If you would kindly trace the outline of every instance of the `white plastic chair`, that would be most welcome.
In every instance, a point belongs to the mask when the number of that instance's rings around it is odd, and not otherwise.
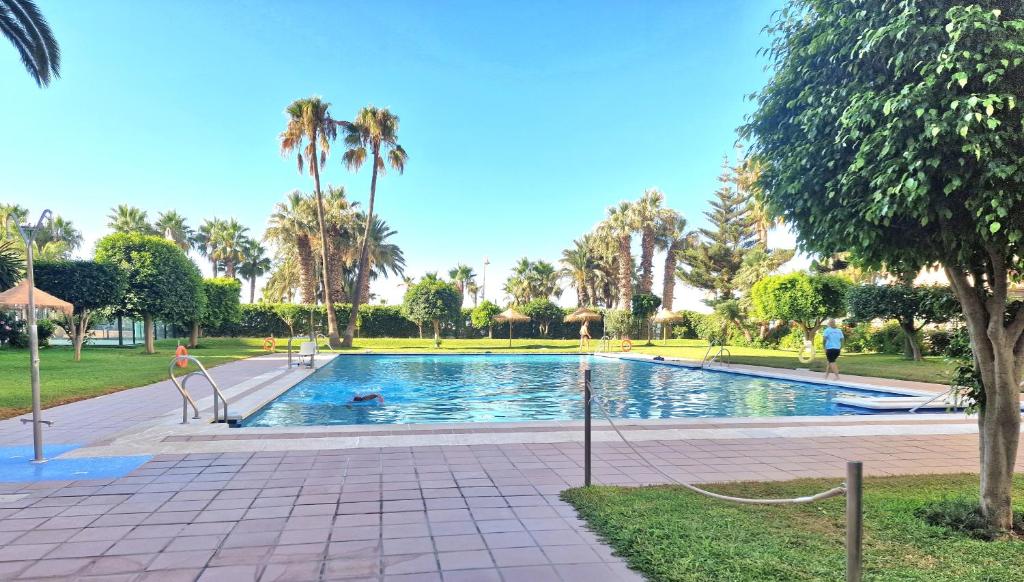
[[[314,368],[314,358],[317,351],[317,347],[315,342],[307,341],[300,344],[298,355],[299,365],[306,363],[307,367]],[[308,362],[304,362],[304,358],[308,358]]]

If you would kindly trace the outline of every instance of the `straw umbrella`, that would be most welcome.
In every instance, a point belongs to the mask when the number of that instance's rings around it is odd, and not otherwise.
[[[509,326],[509,347],[512,347],[512,327],[513,323],[518,323],[529,322],[531,318],[517,311],[514,308],[510,307],[498,315],[494,318],[498,323],[508,322]]]
[[[580,329],[581,333],[580,350],[583,350],[583,334],[582,336],[583,325],[591,321],[597,321],[603,318],[602,314],[586,307],[580,307],[571,314],[565,317],[564,321],[567,323],[581,323],[581,328]]]
[[[656,315],[653,320],[655,323],[662,324],[678,323],[686,320],[686,316],[684,314],[667,310],[663,310]],[[663,339],[667,340],[668,328],[664,327]]]
[[[0,294],[0,307],[20,310],[28,320],[28,311],[30,303],[29,296],[29,285],[27,280],[23,280],[14,287]],[[60,311],[69,314],[73,312],[73,305],[33,286],[31,293],[35,309],[48,309]]]

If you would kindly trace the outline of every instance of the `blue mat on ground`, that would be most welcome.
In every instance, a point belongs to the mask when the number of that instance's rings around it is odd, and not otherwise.
[[[89,457],[61,459],[55,457],[82,446],[75,444],[55,444],[44,446],[44,456],[49,460],[43,463],[33,463],[34,452],[32,446],[0,447],[0,482],[22,482],[108,479],[121,477],[131,472],[152,458],[152,456]]]

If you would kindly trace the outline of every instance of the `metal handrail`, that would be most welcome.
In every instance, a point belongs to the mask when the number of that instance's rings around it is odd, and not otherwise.
[[[607,335],[603,335],[599,341],[599,349],[595,352],[606,352],[610,351],[610,346],[611,338]]]
[[[728,359],[719,359],[721,355],[727,358],[731,358],[731,352],[724,346],[718,346],[719,348],[715,354],[709,358],[707,357],[715,346],[709,346],[701,363],[701,368],[711,365],[716,361],[722,362],[727,366],[731,365]]]
[[[202,375],[212,386],[214,394],[214,417],[213,422],[228,422],[228,403],[226,398],[219,387],[199,360],[191,355],[174,356],[169,367],[169,377],[183,397],[183,424],[187,424],[188,420],[187,410],[188,404],[192,405],[195,414],[194,419],[200,418],[197,404],[185,387],[189,378],[193,376]],[[182,360],[194,363],[200,369],[189,373],[179,378],[175,376],[175,369]],[[219,412],[218,399],[223,403],[224,414],[222,420]]]
[[[948,395],[951,397],[951,403],[954,408],[959,408],[961,403],[960,396],[960,391],[963,389],[959,387],[952,387],[951,389],[937,394],[928,400],[910,409],[908,413],[914,413],[921,408],[928,405],[937,400]]]
[[[337,350],[330,345],[330,338],[326,335],[321,333],[317,333],[316,336],[315,343],[318,354],[321,350],[319,343],[321,339],[326,340],[326,351],[337,352]]]

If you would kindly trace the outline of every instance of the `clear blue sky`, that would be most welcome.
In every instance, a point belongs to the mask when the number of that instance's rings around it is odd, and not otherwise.
[[[103,233],[109,208],[121,202],[140,206],[151,214],[174,207],[197,225],[204,217],[237,217],[259,235],[274,204],[293,188],[311,190],[310,177],[297,175],[294,158],[280,158],[277,137],[284,125],[283,108],[295,98],[318,94],[331,102],[334,117],[349,118],[363,104],[385,105],[401,116],[400,139],[410,155],[406,175],[387,174],[378,188],[378,212],[396,230],[412,275],[446,270],[461,260],[481,270],[482,256],[491,256],[487,295],[494,300],[511,264],[520,256],[555,261],[564,247],[602,218],[606,207],[655,186],[696,225],[716,182],[723,153],[731,153],[736,129],[752,106],[743,96],[759,88],[767,76],[757,50],[768,42],[760,30],[783,0],[745,0],[645,2],[251,2],[38,0],[63,48],[62,78],[42,91],[27,77],[12,47],[0,44],[0,87],[3,136],[0,140],[0,201],[20,203],[38,212],[45,206],[74,221],[87,237],[86,256]],[[366,202],[369,173],[351,174],[340,163],[340,145],[324,173],[325,182],[345,185],[352,198]],[[387,283],[374,290],[396,301],[398,292]]]

